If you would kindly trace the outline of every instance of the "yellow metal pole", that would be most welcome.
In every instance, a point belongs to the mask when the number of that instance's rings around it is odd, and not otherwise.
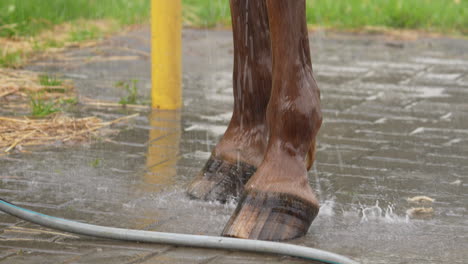
[[[182,13],[181,0],[152,0],[151,5],[151,16],[152,66],[152,108],[171,110],[179,109],[182,104],[181,71],[181,47]]]

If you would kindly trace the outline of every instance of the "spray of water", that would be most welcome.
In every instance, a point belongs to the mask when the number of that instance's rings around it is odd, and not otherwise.
[[[407,214],[405,217],[398,216],[394,211],[394,206],[390,204],[383,210],[379,205],[379,201],[377,200],[375,205],[370,207],[362,206],[361,204],[361,215],[362,213],[361,223],[369,222],[373,222],[396,223],[409,223],[409,218]]]

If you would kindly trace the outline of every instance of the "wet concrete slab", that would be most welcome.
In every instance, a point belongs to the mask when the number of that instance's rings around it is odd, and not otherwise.
[[[324,123],[319,135],[317,161],[309,174],[310,182],[320,198],[322,210],[305,237],[288,243],[311,246],[349,256],[364,263],[466,263],[468,238],[467,204],[468,136],[468,41],[461,39],[439,38],[421,38],[417,40],[400,40],[386,36],[341,34],[315,32],[310,35],[315,74],[322,93]],[[55,216],[107,226],[193,234],[218,235],[236,206],[234,202],[223,204],[189,200],[183,189],[200,170],[229,121],[232,109],[232,41],[230,31],[187,30],[183,32],[184,86],[184,109],[180,112],[140,110],[140,117],[116,127],[120,132],[111,138],[99,138],[88,144],[73,146],[59,144],[37,148],[29,153],[18,153],[0,157],[0,197],[25,207]],[[43,228],[0,213],[0,263],[307,263],[301,260],[257,254],[119,242],[72,235]],[[117,102],[126,93],[115,84],[120,81],[138,80],[138,92],[142,99],[149,99],[150,86],[149,28],[140,28],[105,40],[99,46],[72,50],[32,64],[29,69],[57,74],[74,80],[81,102],[88,98]],[[109,120],[135,112],[135,110],[78,105],[71,115],[93,115]],[[428,215],[411,215],[412,209],[423,205],[411,204],[406,199],[420,195],[434,197],[433,213]]]

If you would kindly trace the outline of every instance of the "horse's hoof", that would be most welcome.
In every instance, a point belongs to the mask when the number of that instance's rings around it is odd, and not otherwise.
[[[292,239],[303,236],[306,234],[312,222],[317,215],[319,210],[318,204],[313,204],[295,195],[282,193],[269,193],[257,191],[250,191],[242,196],[236,209],[223,231],[221,236],[251,239],[279,241]]]
[[[211,156],[200,173],[195,178],[189,186],[186,192],[193,198],[212,201],[213,200],[224,202],[230,198],[237,198],[241,192],[242,193],[245,184],[255,172],[256,168],[253,166],[243,162],[231,163],[221,159]]]

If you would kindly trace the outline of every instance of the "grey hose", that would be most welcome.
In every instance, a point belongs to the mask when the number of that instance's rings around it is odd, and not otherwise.
[[[27,221],[47,227],[73,233],[103,238],[140,242],[167,244],[183,246],[236,250],[285,255],[332,264],[358,264],[358,263],[345,257],[325,251],[307,247],[275,242],[219,237],[182,234],[157,232],[109,227],[87,224],[46,215],[16,206],[6,201],[0,199],[0,210]]]

